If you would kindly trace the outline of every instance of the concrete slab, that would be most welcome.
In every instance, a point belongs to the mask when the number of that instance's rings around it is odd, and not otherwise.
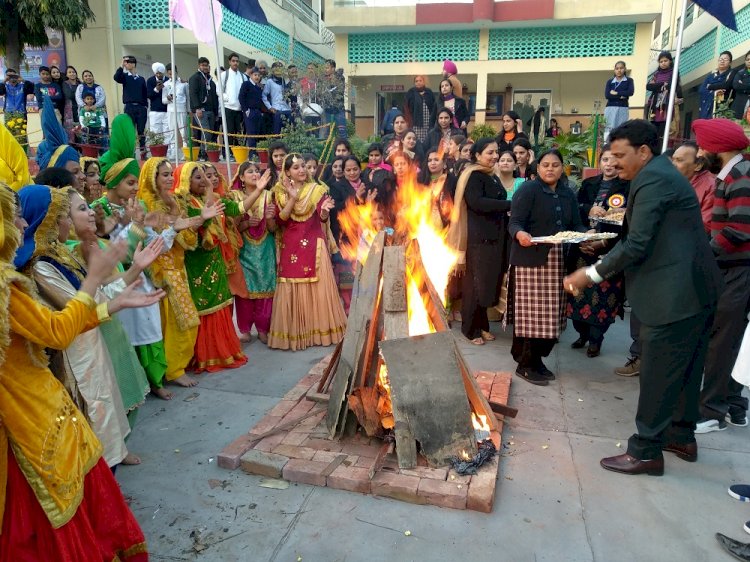
[[[516,419],[506,421],[498,494],[491,514],[410,504],[333,489],[291,484],[286,490],[260,488],[261,478],[216,467],[216,453],[258,421],[332,348],[313,348],[297,353],[270,351],[257,341],[246,347],[250,361],[243,369],[202,376],[196,389],[173,388],[176,397],[170,402],[148,399],[127,446],[144,460],[141,466],[119,468],[116,474],[149,541],[152,560],[248,561],[328,561],[435,560],[598,562],[682,560],[710,561],[727,559],[712,536],[716,530],[745,541],[742,523],[750,518],[747,505],[731,499],[725,491],[730,484],[747,481],[750,458],[749,428],[730,428],[726,431],[699,436],[699,462],[688,464],[667,453],[665,477],[629,477],[606,472],[599,467],[599,458],[620,453],[633,429],[638,380],[614,376],[611,369],[624,363],[630,342],[627,322],[619,321],[608,330],[600,358],[591,359],[568,346],[577,337],[570,326],[546,363],[559,377],[547,387],[534,387],[515,377],[509,403],[520,410]],[[510,333],[492,324],[497,341],[477,347],[459,339],[461,348],[473,370],[514,371],[515,365],[510,355]],[[195,391],[200,395],[187,403],[182,401]]]

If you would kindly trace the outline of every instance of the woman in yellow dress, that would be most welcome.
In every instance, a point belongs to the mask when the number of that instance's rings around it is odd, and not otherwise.
[[[17,211],[17,196],[4,185],[0,185],[0,517],[2,521],[0,536],[0,560],[27,561],[97,562],[104,560],[147,561],[148,557],[144,536],[123,498],[118,485],[102,457],[102,446],[63,386],[50,372],[44,348],[65,349],[82,332],[95,326],[122,308],[149,305],[161,298],[163,293],[145,294],[134,292],[131,286],[113,300],[97,306],[93,297],[126,253],[126,247],[115,245],[108,251],[93,250],[87,276],[81,283],[79,290],[62,311],[54,312],[37,302],[32,282],[13,268],[12,260],[21,239],[18,227],[26,226]]]
[[[292,153],[285,158],[279,181],[273,188],[274,201],[278,211],[276,222],[281,231],[277,276],[277,287],[274,299],[268,344],[269,348],[300,350],[313,345],[327,346],[338,343],[343,337],[346,324],[346,318],[333,273],[327,242],[326,224],[335,202],[328,196],[326,187],[310,178],[303,159],[299,154]]]

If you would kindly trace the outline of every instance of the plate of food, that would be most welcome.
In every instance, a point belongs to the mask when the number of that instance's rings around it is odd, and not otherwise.
[[[605,215],[601,217],[596,217],[593,219],[597,222],[622,226],[625,214],[625,210],[616,209],[609,212]]]
[[[532,237],[531,241],[534,243],[553,244],[561,244],[566,243],[575,244],[588,241],[601,240],[615,238],[619,234],[611,232],[591,233],[585,233],[574,231],[562,231],[550,236]]]

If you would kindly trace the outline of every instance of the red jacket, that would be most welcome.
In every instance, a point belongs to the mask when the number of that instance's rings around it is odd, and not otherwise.
[[[700,206],[702,220],[707,234],[711,235],[711,228],[712,214],[714,203],[714,194],[716,187],[716,176],[707,170],[703,170],[693,175],[690,182],[695,190]]]

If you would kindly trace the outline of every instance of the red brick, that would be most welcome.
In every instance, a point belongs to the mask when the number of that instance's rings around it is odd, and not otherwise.
[[[426,478],[422,478],[419,483],[418,495],[424,499],[427,504],[454,509],[466,509],[468,487],[464,484],[459,484]]]
[[[316,451],[312,459],[312,460],[320,462],[330,463],[339,457],[342,453],[338,452],[328,451]]]
[[[287,400],[298,401],[306,394],[309,387],[308,385],[300,385],[298,384],[289,391],[284,395],[283,400]]]
[[[283,417],[283,423],[287,423],[300,418],[312,410],[316,405],[316,403],[302,400]]]
[[[348,454],[353,455],[375,458],[379,451],[380,447],[375,445],[366,445],[354,443],[343,443],[341,451]]]
[[[279,432],[269,436],[256,443],[253,447],[253,449],[265,452],[270,452],[278,445],[282,442],[283,438],[287,435],[286,432]]]
[[[471,475],[459,475],[454,469],[450,469],[447,476],[446,481],[457,484],[469,484],[471,479]]]
[[[243,455],[240,461],[241,468],[248,473],[275,478],[281,478],[284,466],[288,463],[289,459],[284,456],[252,449]]]
[[[496,487],[497,471],[498,466],[496,458],[493,461],[482,467],[477,474],[472,476],[468,491],[467,503],[466,505],[467,509],[488,513],[492,511]]]
[[[484,383],[488,383],[491,385],[497,373],[486,371],[479,371],[474,374],[476,381],[480,384]]]
[[[228,445],[221,451],[217,457],[217,462],[219,467],[230,470],[236,470],[240,465],[240,459],[252,446],[255,440],[248,434],[243,434]]]
[[[361,493],[370,493],[370,482],[368,469],[359,467],[350,466],[346,466],[342,464],[335,469],[327,478],[327,487]]]
[[[445,481],[447,477],[448,469],[446,468],[432,468],[418,466],[412,469],[400,469],[400,473],[406,475],[438,480]]]
[[[293,431],[299,432],[313,430],[319,426],[326,416],[326,412],[324,410],[305,419],[293,428]]]
[[[294,446],[283,443],[273,448],[273,453],[292,458],[311,460],[315,454],[317,450],[302,446]]]
[[[280,400],[268,413],[268,415],[273,416],[283,417],[297,405],[298,401],[290,400]]]
[[[426,504],[426,499],[418,495],[418,490],[420,478],[413,476],[408,476],[385,471],[377,472],[371,481],[371,493],[374,495],[388,497],[402,501],[419,504]]]
[[[283,419],[280,417],[267,415],[258,422],[250,431],[250,435],[259,435],[267,432],[273,429]]]
[[[370,469],[375,462],[375,458],[365,457],[356,457],[357,459],[354,464],[354,466],[362,468]]]
[[[322,475],[329,463],[300,459],[290,459],[283,468],[283,478],[290,481],[319,486],[326,486],[326,477]]]
[[[308,438],[307,434],[290,432],[286,435],[282,441],[283,444],[295,446],[300,445]]]
[[[338,452],[342,450],[342,444],[338,441],[331,440],[325,439],[319,439],[310,437],[302,443],[304,446],[313,448],[318,450],[327,451],[331,451]]]

